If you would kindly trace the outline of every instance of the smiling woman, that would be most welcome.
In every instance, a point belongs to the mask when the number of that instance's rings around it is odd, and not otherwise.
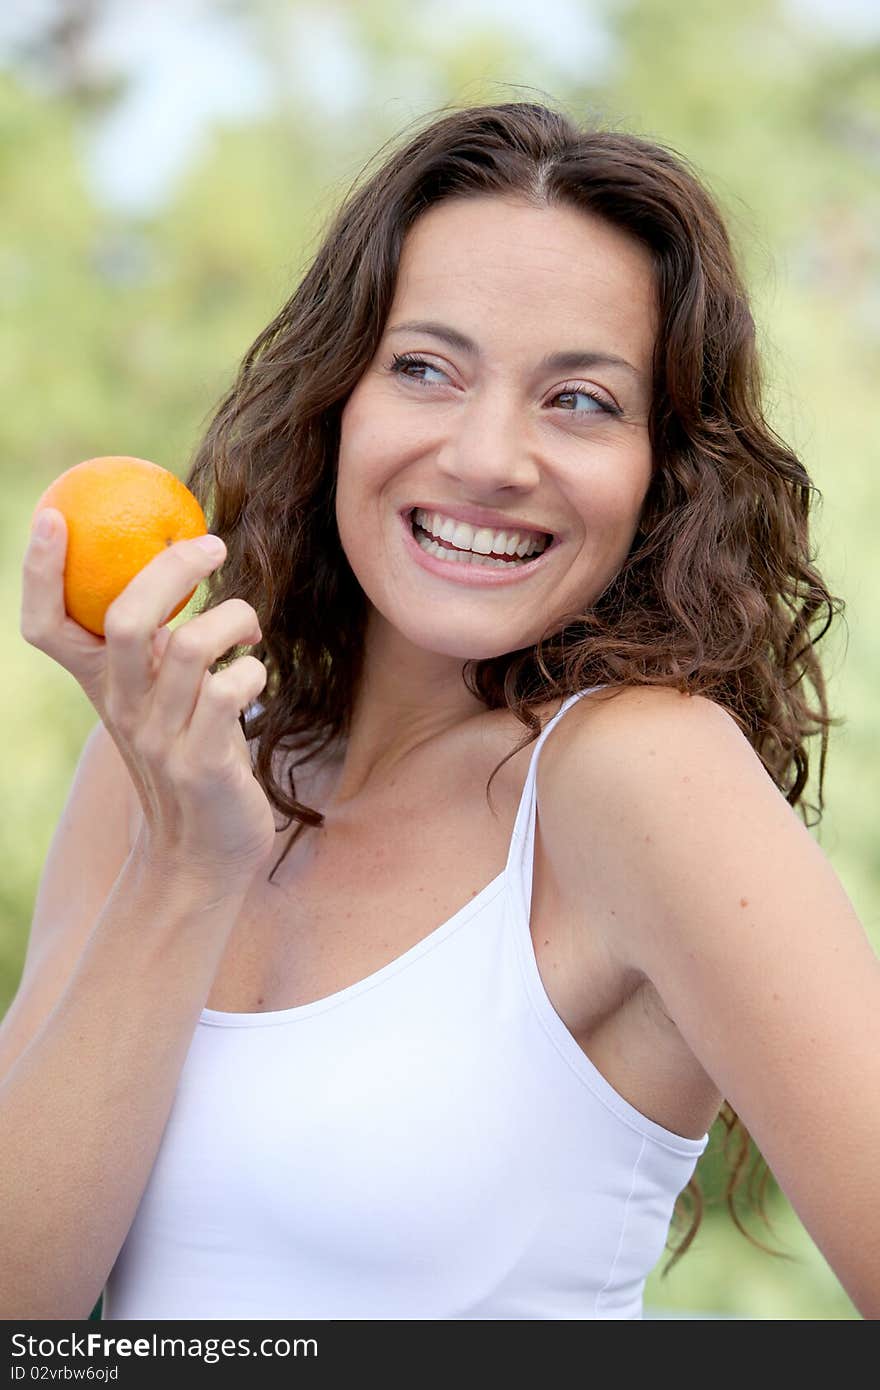
[[[256,774],[295,827],[282,861],[305,828],[325,825],[323,814],[290,792],[275,779],[273,753],[284,739],[307,763],[333,754],[338,802],[393,784],[417,747],[448,748],[450,731],[485,712],[504,711],[526,727],[518,752],[536,740],[549,702],[592,688],[603,701],[630,687],[662,687],[709,698],[730,713],[788,804],[803,810],[810,734],[821,733],[819,809],[830,716],[815,645],[839,609],[811,560],[808,518],[813,486],[800,460],[764,423],[753,318],[719,210],[681,156],[635,135],[584,128],[546,107],[516,103],[447,113],[411,139],[348,197],[296,294],[253,345],[196,458],[187,483],[208,503],[231,552],[215,594],[243,593],[260,611],[270,684],[247,735],[256,741]],[[540,557],[509,567],[524,535],[552,535]],[[740,1144],[732,1165],[727,1201],[732,1205],[749,1150]],[[699,1184],[688,1184],[697,1211],[684,1250],[699,1224]],[[727,1102],[726,1128],[745,1130]],[[817,689],[818,707],[808,704],[806,682]]]
[[[877,1065],[856,1055],[855,1032],[877,1039],[880,991],[864,941],[793,815],[804,810],[809,738],[820,733],[819,811],[830,717],[816,645],[840,607],[813,564],[808,523],[813,487],[801,462],[764,422],[753,319],[723,221],[707,191],[679,155],[633,134],[584,127],[547,107],[517,102],[442,113],[407,141],[348,195],[296,292],[252,345],[185,478],[228,550],[207,581],[207,609],[243,601],[259,618],[266,688],[239,716],[257,782],[289,837],[270,874],[257,873],[231,915],[222,957],[173,969],[154,951],[144,978],[132,967],[116,1010],[134,1057],[149,1056],[136,1029],[160,1013],[165,1090],[142,1071],[124,1093],[151,1102],[153,1165],[112,1272],[98,1250],[81,1294],[58,1260],[54,1280],[70,1308],[107,1274],[108,1317],[639,1318],[645,1282],[688,1198],[696,1209],[678,1257],[700,1225],[697,1167],[716,1117],[746,1140],[748,1115],[863,1312],[874,1308],[875,1235],[851,1258],[811,1174],[827,1184],[847,1138],[873,1153]],[[66,996],[91,1057],[102,1055],[101,1015],[76,976]],[[132,788],[130,861],[145,867],[147,911],[161,895]],[[859,1158],[850,1195],[835,1193],[852,1232],[868,1199],[868,1159]],[[812,1154],[805,1153],[812,1080],[797,1061],[803,1044],[825,1087]],[[119,962],[91,943],[92,989],[119,987]],[[42,1091],[33,1048],[18,1133]],[[75,952],[69,941],[40,997],[45,1007]],[[745,1144],[730,1164],[729,1210],[746,1160]],[[192,1037],[170,1019],[173,1002],[198,1022]],[[94,1106],[89,1132],[107,1133],[114,1117]],[[185,961],[202,937],[173,933]],[[852,1076],[867,1108],[842,1099]],[[34,947],[35,976],[53,952]],[[842,997],[821,1001],[826,976]]]
[[[711,699],[729,712],[792,807],[802,803],[809,767],[806,737],[821,732],[819,808],[830,717],[815,645],[839,608],[811,561],[808,516],[813,486],[800,460],[764,425],[754,323],[722,217],[681,157],[633,134],[578,128],[564,114],[515,102],[449,113],[426,127],[351,194],[294,297],[253,345],[194,462],[187,484],[208,504],[230,551],[215,594],[242,593],[260,612],[269,677],[259,715],[247,729],[256,746],[255,772],[295,829],[281,860],[306,828],[325,824],[322,813],[292,795],[275,780],[273,754],[283,739],[309,762],[344,748],[336,796],[354,797],[406,765],[407,751],[483,712],[505,710],[526,727],[515,753],[535,742],[549,701],[600,686],[603,701],[632,686],[666,687]],[[427,553],[397,521],[417,507],[447,543],[449,521],[509,534],[512,528],[553,534],[552,548],[511,574]],[[749,1150],[741,1144],[731,1164],[730,1213]],[[234,506],[231,480],[240,475],[250,494],[246,510]],[[699,1185],[692,1179],[695,1221],[679,1250],[690,1244],[700,1218]],[[819,708],[807,704],[806,680],[816,687]],[[726,1103],[727,1129],[744,1128]]]

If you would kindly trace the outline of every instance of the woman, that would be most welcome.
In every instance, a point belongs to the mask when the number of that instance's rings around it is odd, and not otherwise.
[[[88,784],[118,808],[121,831],[85,910],[49,920],[63,890],[42,883],[24,981],[7,1023],[0,1126],[11,1154],[43,1173],[39,1210],[23,1190],[3,1217],[25,1271],[5,1300],[15,1316],[84,1316],[105,1284],[105,1318],[640,1318],[643,1288],[719,1111],[748,1131],[864,1317],[880,1314],[880,1231],[873,1194],[880,1080],[880,970],[841,884],[795,812],[808,778],[807,735],[821,730],[820,798],[829,717],[811,621],[835,606],[808,554],[809,477],[762,419],[753,322],[718,209],[679,157],[636,136],[585,129],[548,108],[518,103],[447,113],[416,135],[346,199],[300,287],[250,350],[187,476],[224,543],[213,559],[192,542],[173,547],[144,569],[108,611],[106,643],[75,631],[60,609],[64,519],[52,544],[27,550],[22,634],[76,674],[99,711]],[[161,617],[203,577],[209,606],[171,633]],[[31,1268],[25,1255],[43,1219],[59,1234]],[[83,792],[78,849],[94,862]],[[61,886],[72,833],[45,877]],[[99,1174],[99,1221],[80,1197]],[[269,872],[278,832],[296,828]]]

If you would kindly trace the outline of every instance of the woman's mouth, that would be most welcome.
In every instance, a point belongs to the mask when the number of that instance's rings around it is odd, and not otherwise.
[[[441,536],[432,535],[431,530],[441,529],[433,524],[433,515],[418,508],[413,508],[400,513],[407,548],[421,568],[453,583],[493,587],[521,582],[539,571],[547,563],[548,555],[559,545],[558,536],[547,537],[530,534],[519,539],[519,533],[500,533],[505,545],[505,552],[483,554]],[[457,539],[475,542],[478,532],[472,527],[469,532],[456,532]],[[493,534],[492,543],[499,544],[497,531]],[[445,524],[442,529],[449,535],[449,528]]]
[[[524,566],[534,562],[553,542],[553,536],[521,536],[517,533],[496,533],[494,539],[499,548],[486,553],[483,549],[478,550],[469,545],[456,544],[448,535],[449,527],[445,527],[447,538],[437,534],[437,527],[431,525],[431,518],[417,507],[410,514],[410,524],[414,538],[424,552],[451,564],[475,566],[481,568],[494,569]],[[476,539],[476,528],[468,528],[461,539]],[[484,537],[488,545],[493,543]]]

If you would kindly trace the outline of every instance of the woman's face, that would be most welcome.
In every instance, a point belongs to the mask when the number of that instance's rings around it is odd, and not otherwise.
[[[394,299],[377,353],[349,398],[342,414],[336,502],[337,525],[347,558],[372,607],[371,620],[385,623],[420,649],[461,659],[487,659],[531,645],[569,616],[591,606],[618,572],[630,550],[651,476],[648,424],[657,299],[650,255],[638,242],[596,217],[571,208],[537,209],[510,199],[483,197],[437,204],[412,227],[404,243]],[[473,567],[441,558],[424,564],[408,514],[416,505],[429,513],[428,530],[441,532],[440,548],[474,549],[510,555],[514,532],[553,533],[553,544],[538,561]],[[401,327],[415,322],[437,324],[471,341],[471,350],[424,328]],[[421,362],[391,369],[395,354],[415,354]],[[563,352],[572,356],[565,365],[542,360]]]

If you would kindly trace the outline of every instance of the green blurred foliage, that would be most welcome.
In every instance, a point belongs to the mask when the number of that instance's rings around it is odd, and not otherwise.
[[[196,441],[244,351],[296,285],[339,198],[380,147],[436,105],[549,98],[574,113],[654,138],[687,158],[723,206],[751,288],[765,365],[767,419],[799,451],[823,497],[813,525],[819,565],[832,591],[847,600],[846,623],[823,642],[832,707],[847,723],[832,733],[822,825],[814,832],[880,950],[880,844],[875,833],[880,635],[870,606],[878,594],[878,549],[871,529],[880,496],[880,442],[872,426],[880,352],[880,50],[844,46],[797,23],[773,0],[681,5],[678,0],[605,3],[614,54],[604,77],[573,81],[495,20],[467,32],[420,27],[419,12],[398,0],[325,7],[345,14],[370,73],[372,99],[344,123],[325,120],[279,71],[273,117],[245,126],[216,127],[209,147],[168,203],[151,216],[126,217],[98,205],[84,176],[82,135],[95,103],[75,84],[42,92],[13,68],[0,73],[0,307],[2,541],[0,576],[7,676],[0,690],[0,714],[13,737],[0,771],[4,807],[0,899],[0,1011],[9,1005],[20,975],[37,883],[94,711],[70,676],[20,639],[21,562],[33,506],[50,480],[79,459],[116,452],[148,457],[183,476]],[[768,1187],[773,1234],[746,1218],[755,1237],[796,1256],[788,1263],[757,1251],[733,1226],[720,1197],[723,1173],[717,1125],[699,1170],[709,1203],[696,1242],[666,1278],[658,1265],[648,1284],[648,1306],[745,1318],[853,1318],[855,1310],[777,1187]],[[268,55],[291,2],[254,6],[255,36]],[[811,799],[816,800],[818,744],[812,753]]]

